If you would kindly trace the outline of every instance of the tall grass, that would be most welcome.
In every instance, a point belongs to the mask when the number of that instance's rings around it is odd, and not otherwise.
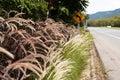
[[[59,45],[64,43],[68,41],[74,34],[74,29],[70,28],[67,28],[64,24],[55,22],[53,23],[50,22],[53,20],[49,19],[48,21],[42,22],[44,21],[35,22],[21,18],[17,17],[10,17],[9,15],[9,18],[5,19],[2,17],[0,17],[0,80],[65,80],[67,76],[69,76],[71,71],[72,65],[70,64],[74,63],[72,61],[68,59],[64,59],[62,55],[61,54],[62,48],[59,47]]]
[[[0,17],[0,80],[77,80],[77,79],[79,75],[85,67],[89,49],[88,47],[90,40],[89,42],[88,34],[83,36],[79,36],[79,35],[72,39],[71,38],[76,34],[75,32],[76,30],[72,28],[67,28],[64,24],[55,22],[50,19],[45,22],[36,22],[36,23],[30,20],[26,20],[22,18],[16,17],[12,17],[5,19],[2,17]],[[58,46],[62,44],[63,45],[64,44],[64,46]],[[66,41],[71,40],[68,42]]]
[[[66,44],[65,43],[63,47],[59,48],[60,49],[56,51],[52,51],[52,54],[50,54],[50,62],[52,62],[52,64],[50,64],[51,66],[48,71],[48,72],[43,80],[78,80],[80,77],[80,75],[85,68],[87,64],[87,60],[89,56],[89,47],[92,43],[92,38],[89,33],[90,32],[85,33],[84,31],[84,34],[80,35],[82,36],[78,35],[73,38],[68,42]]]
[[[51,52],[51,54],[49,56],[49,65],[45,68],[47,68],[47,70],[46,74],[43,79],[38,79],[41,80],[66,80],[67,78],[70,74],[73,67],[72,64],[73,62],[72,61],[68,59],[64,59],[62,55],[61,54],[62,48]]]
[[[71,65],[73,66],[71,73],[71,77],[70,75],[66,80],[78,80],[80,76],[80,75],[85,68],[87,64],[87,60],[89,56],[89,46],[92,42],[92,38],[89,33],[85,33],[84,35],[79,36],[79,35],[74,38],[68,42],[66,44],[64,47],[63,51],[62,52],[63,55],[65,59],[70,59],[70,60],[75,62]]]

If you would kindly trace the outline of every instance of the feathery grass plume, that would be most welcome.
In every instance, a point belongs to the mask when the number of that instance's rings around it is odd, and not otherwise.
[[[14,59],[14,55],[5,49],[1,47],[0,48],[0,54],[1,52],[7,55],[11,58]]]
[[[62,53],[65,59],[71,59],[69,60],[76,62],[72,64],[73,66],[73,68],[71,72],[72,75],[68,77],[68,79],[66,80],[78,80],[80,76],[80,75],[84,69],[87,63],[87,59],[89,56],[89,46],[91,43],[91,39],[88,37],[90,37],[89,34],[88,32],[86,35],[81,37],[81,36],[78,35],[71,40],[67,43],[65,45],[63,49]]]
[[[0,22],[3,22],[5,19],[2,17],[0,17]]]
[[[2,14],[4,18],[5,15],[5,18],[16,17],[22,17],[23,14],[26,14],[21,12],[20,14],[19,12],[15,10],[10,10],[8,13],[7,11],[2,9],[0,14]]]
[[[1,31],[0,34],[0,46],[4,40],[4,35]]]
[[[64,49],[63,50],[65,54],[63,55],[66,56],[70,54],[74,54],[73,51],[75,51],[83,41],[83,40],[80,35],[76,35],[75,37],[70,40],[66,43],[65,42]]]
[[[0,60],[0,78],[8,80],[12,79],[17,80],[25,80],[23,79],[29,80],[38,79],[38,76],[40,80],[59,80],[66,79],[67,76],[70,75],[71,70],[72,66],[71,65],[73,62],[72,63],[70,59],[63,59],[63,56],[61,55],[62,49],[58,48],[59,44],[58,43],[59,41],[61,45],[62,44],[69,40],[72,33],[74,36],[74,32],[70,31],[70,33],[67,28],[63,25],[55,22],[51,24],[51,23],[46,24],[43,22],[41,23],[44,23],[44,25],[40,23],[41,24],[38,24],[30,20],[26,20],[22,18],[16,17],[17,15],[14,17],[12,17],[5,19],[1,17],[0,18],[0,48],[2,52],[0,52],[6,54],[9,56],[2,55],[0,54],[1,59]],[[54,49],[52,50],[51,50],[53,47],[54,45]],[[8,50],[8,52],[5,51]],[[61,76],[59,75],[60,73],[61,75]]]
[[[47,59],[47,57],[41,54],[31,54],[27,56],[26,57],[15,62],[9,65],[3,70],[4,72],[3,78],[4,77],[8,76],[11,77],[16,74],[11,75],[9,74],[13,72],[16,73],[16,70],[20,72],[21,73],[16,75],[19,75],[16,77],[20,78],[20,80],[26,79],[26,78],[30,77],[33,73],[40,77],[41,79],[42,75],[41,75],[44,71],[44,65],[46,63]],[[37,59],[38,58],[39,58],[43,60],[44,64],[41,64]]]
[[[71,73],[73,66],[71,64],[74,62],[68,59],[64,60],[63,59],[60,63],[59,61],[55,67],[55,71],[54,69],[55,73],[53,76],[53,79],[56,80],[67,80],[67,79],[71,74]]]
[[[23,28],[24,29],[28,28],[29,29],[33,31],[36,31],[34,27],[32,25],[36,24],[34,22],[30,20],[26,20],[22,18],[16,18],[12,17],[4,20],[6,21],[4,23],[8,24],[11,23],[15,23],[20,25],[16,27],[20,28],[19,29]]]
[[[13,15],[20,13],[18,11],[14,10],[10,10],[8,13],[8,18],[15,16]]]
[[[13,17],[20,17],[24,14],[26,13],[24,13],[20,12],[22,13],[18,13]]]
[[[8,12],[6,10],[2,9],[0,13],[4,18],[8,18]]]
[[[56,50],[54,51],[55,50],[51,50],[50,55],[48,55],[49,59],[49,65],[47,67],[47,73],[43,79],[38,79],[41,80],[66,80],[69,75],[71,75],[71,69],[74,67],[70,64],[75,63],[70,61],[72,60],[67,59],[63,59],[63,58],[62,54],[61,56],[62,48],[60,50],[60,48]]]

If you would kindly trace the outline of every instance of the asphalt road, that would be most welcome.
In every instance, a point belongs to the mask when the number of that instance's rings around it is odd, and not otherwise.
[[[105,70],[108,76],[108,80],[120,80],[120,30],[107,29],[103,28],[97,28],[91,27],[87,29],[91,30],[90,31],[90,32],[93,36],[96,47],[100,57],[102,61],[105,68]]]

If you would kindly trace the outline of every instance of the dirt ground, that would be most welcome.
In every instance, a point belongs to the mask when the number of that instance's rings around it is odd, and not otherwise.
[[[96,49],[94,45],[91,45],[90,48],[90,53],[88,61],[88,65],[87,65],[85,70],[83,71],[82,75],[79,80],[108,80],[107,77],[106,73],[105,72],[104,68],[100,59],[99,54],[98,54]]]

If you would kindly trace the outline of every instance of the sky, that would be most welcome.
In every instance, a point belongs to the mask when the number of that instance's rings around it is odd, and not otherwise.
[[[89,2],[90,2],[88,7],[87,10],[86,10],[88,14],[92,14],[100,11],[105,11],[114,10],[120,8],[120,0],[89,0]]]

